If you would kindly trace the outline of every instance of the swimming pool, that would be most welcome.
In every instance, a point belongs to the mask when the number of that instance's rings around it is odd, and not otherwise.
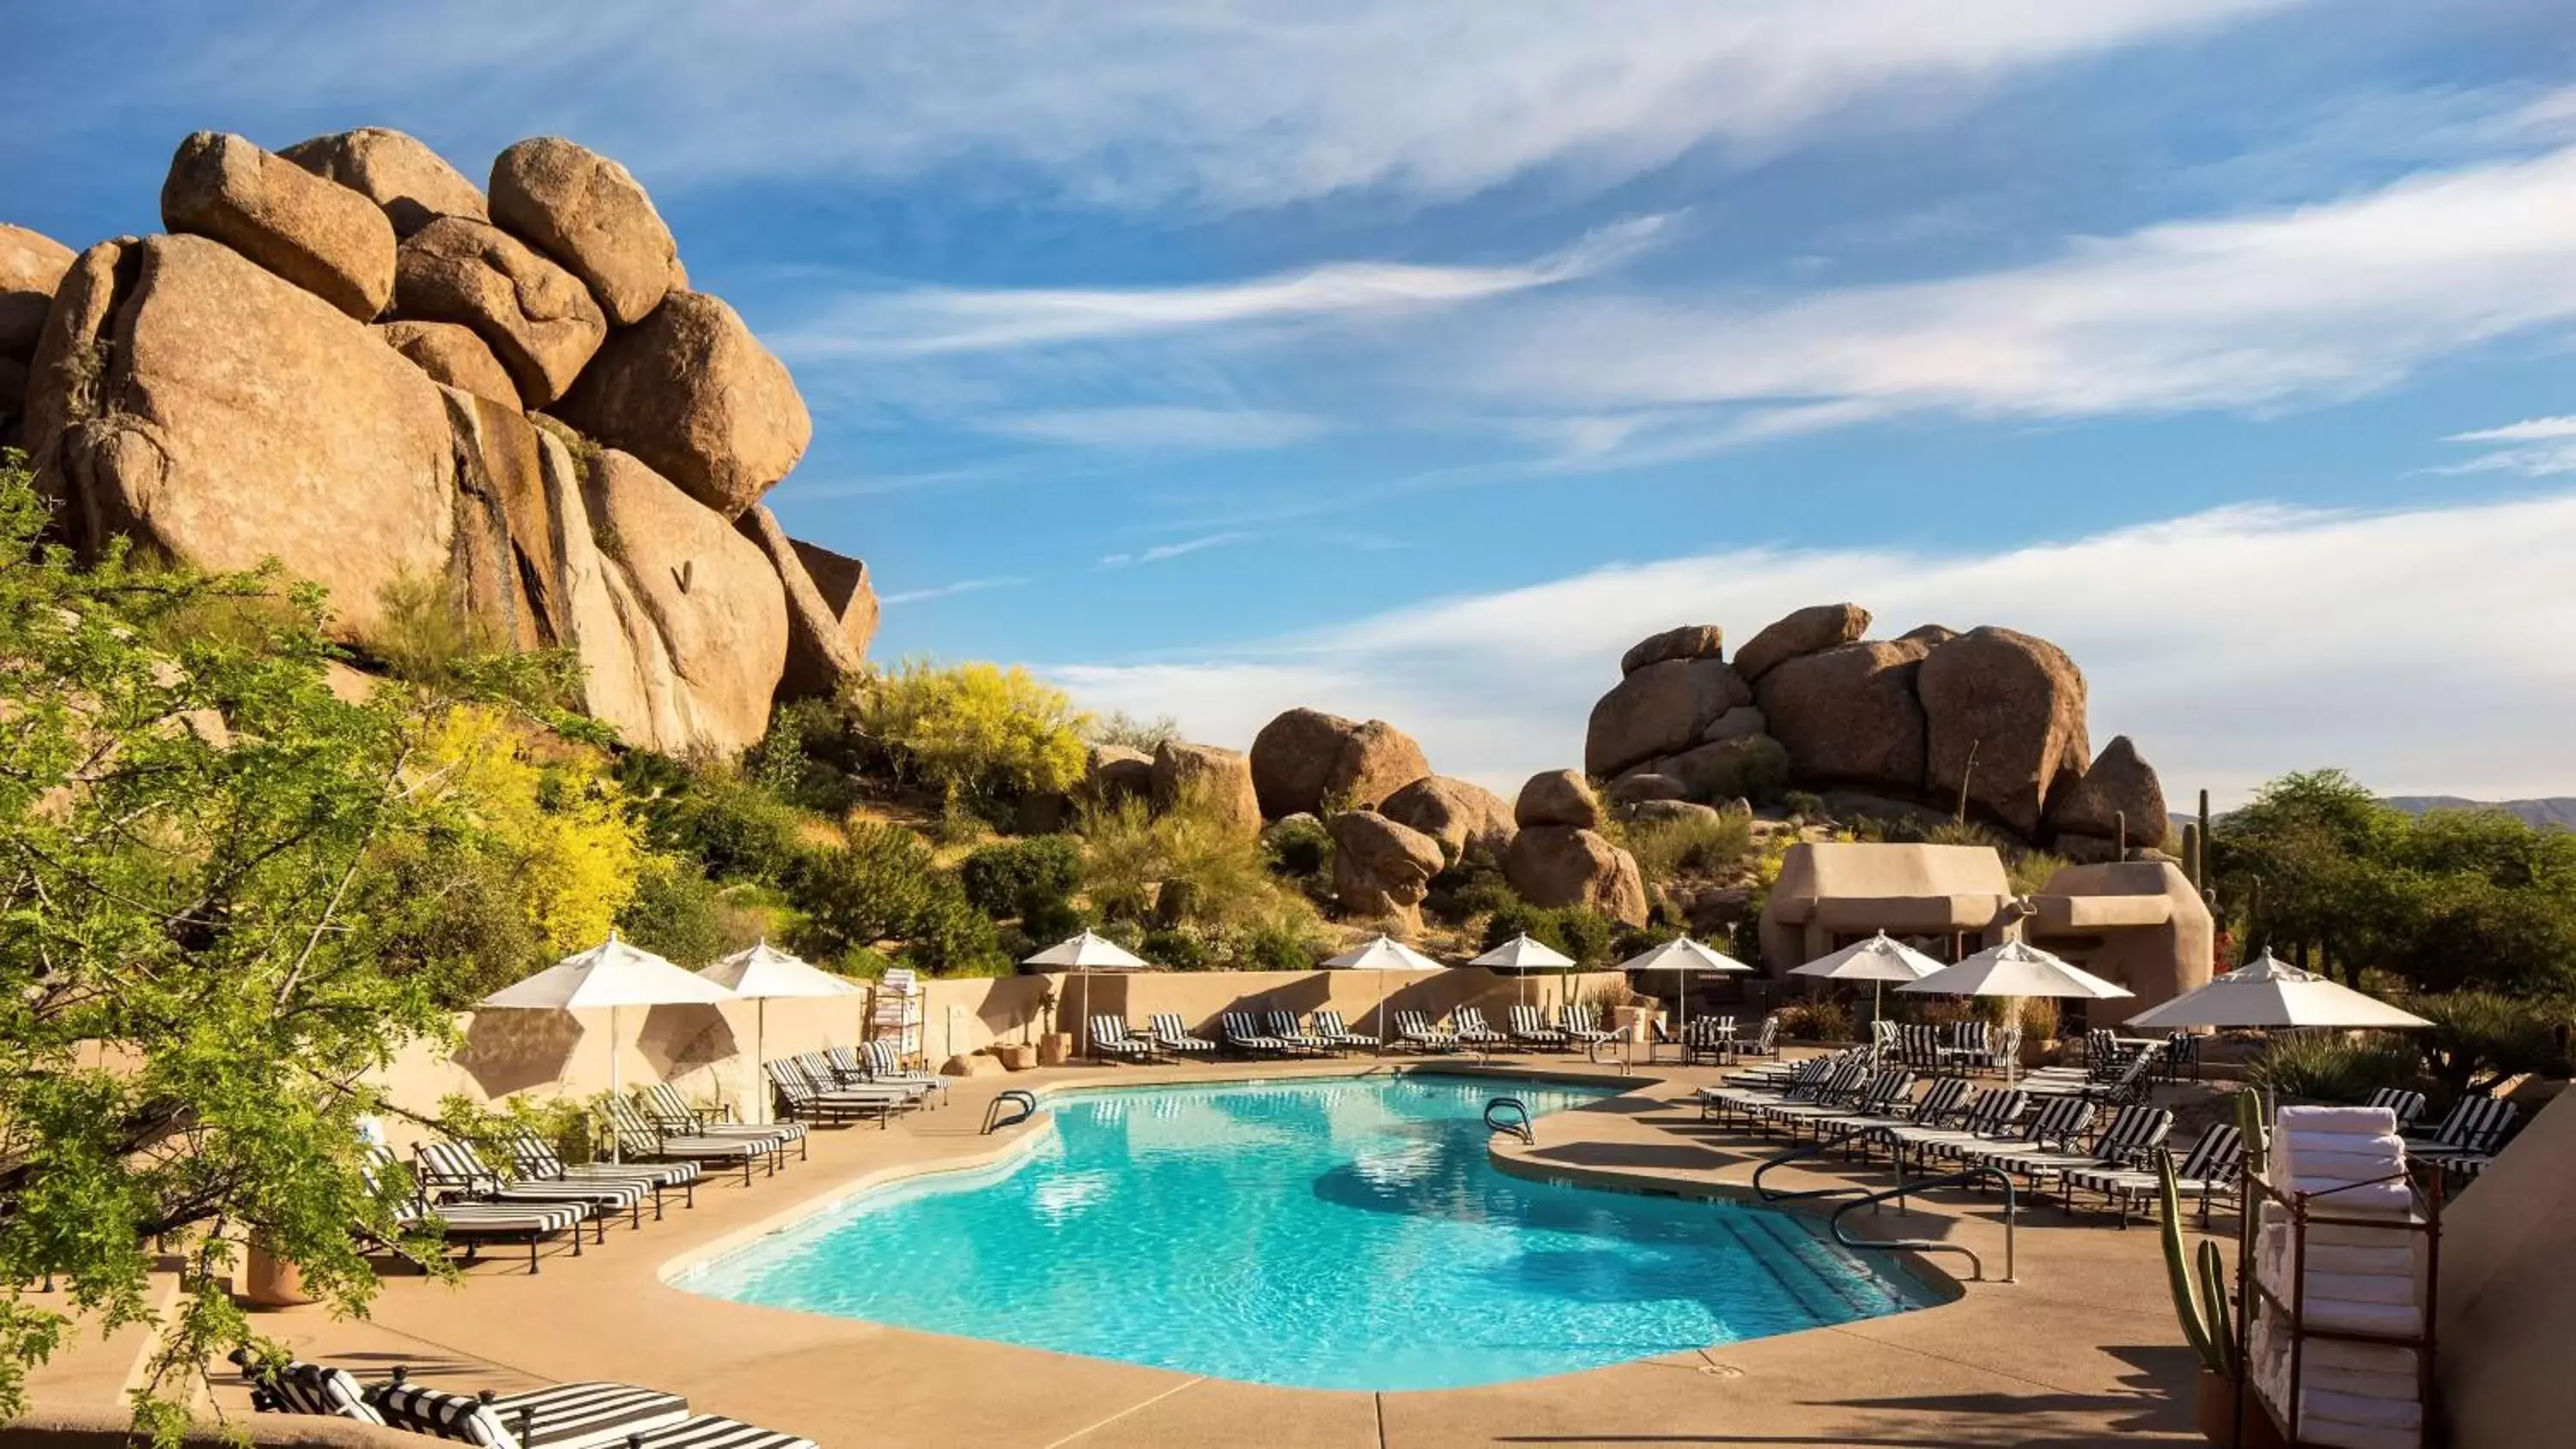
[[[1930,1301],[1903,1276],[1840,1251],[1797,1217],[1747,1206],[1579,1189],[1507,1177],[1489,1164],[1480,1112],[1494,1094],[1519,1095],[1536,1115],[1578,1105],[1604,1092],[1527,1082],[1412,1075],[1090,1092],[1053,1097],[1056,1137],[1008,1167],[913,1180],[861,1198],[675,1280],[700,1294],[1260,1383],[1327,1389],[1398,1390],[1462,1387],[1560,1373],[1900,1311]]]

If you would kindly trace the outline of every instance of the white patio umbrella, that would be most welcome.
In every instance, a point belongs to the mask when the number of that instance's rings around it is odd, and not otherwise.
[[[1127,971],[1151,969],[1151,964],[1110,940],[1087,929],[1078,934],[1023,959],[1022,965],[1068,970],[1082,983],[1082,1005],[1087,1008],[1087,977],[1095,971]],[[1078,1026],[1077,1041],[1088,1045],[1090,1039],[1087,1016],[1078,1010],[1076,1020]]]
[[[1869,938],[1792,969],[1789,974],[1848,981],[1870,981],[1873,985],[1873,1022],[1880,1017],[1885,983],[1911,983],[1944,970],[1943,963],[1880,932]]]
[[[736,998],[756,1000],[754,1096],[757,1102],[755,1121],[767,1121],[769,1093],[765,1082],[758,1079],[765,1068],[765,1003],[771,998],[824,998],[864,994],[863,988],[850,981],[821,970],[788,953],[769,946],[764,938],[750,948],[736,952],[701,970],[697,975],[729,990]]]
[[[2322,976],[2279,961],[2266,948],[2255,960],[2128,1020],[2126,1025],[2143,1030],[2172,1030],[2191,1027],[2364,1028],[2403,1029],[2429,1027],[2431,1022]]]
[[[2117,999],[2134,995],[2129,990],[2083,970],[2047,952],[2017,940],[2008,940],[1923,978],[1897,986],[1898,992],[1963,996],[2042,997],[2084,999]],[[2016,1078],[2017,1061],[2007,1058],[2007,1086]]]
[[[1527,1005],[1527,977],[1538,972],[1562,972],[1578,964],[1570,957],[1522,933],[1501,945],[1471,959],[1468,965],[1483,967],[1500,973],[1518,975],[1522,981],[1522,1004]]]
[[[554,966],[481,999],[477,1008],[566,1011],[606,1007],[610,1013],[609,1061],[611,1094],[621,1092],[619,1012],[623,1007],[674,1004],[714,1004],[731,998],[732,993],[721,985],[688,972],[661,957],[627,943],[613,930],[603,944],[569,957]]]
[[[1349,970],[1368,970],[1382,973],[1393,970],[1445,970],[1442,963],[1382,934],[1360,946],[1327,959],[1321,963],[1324,969]],[[1376,1016],[1380,1055],[1384,1053],[1386,1042],[1392,1035],[1386,1013],[1387,990],[1384,975],[1380,973]]]
[[[1687,1021],[1687,988],[1690,974],[1695,972],[1750,973],[1754,968],[1714,950],[1685,934],[1680,935],[1622,963],[1618,969],[1632,975],[1659,972],[1678,972],[1682,983],[1676,994],[1675,1038],[1683,1037]]]

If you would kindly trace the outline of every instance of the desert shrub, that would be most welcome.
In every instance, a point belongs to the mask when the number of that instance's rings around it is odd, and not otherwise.
[[[544,939],[520,903],[511,860],[462,837],[436,841],[400,841],[378,848],[373,871],[358,884],[354,907],[375,923],[373,966],[389,978],[423,980],[436,1000],[449,1007],[461,1007],[542,967],[549,961]]]
[[[1167,926],[1149,930],[1145,937],[1141,954],[1159,966],[1175,970],[1202,970],[1216,966],[1217,960],[1211,942],[1198,930],[1185,926]]]
[[[1594,968],[1610,961],[1620,928],[1618,922],[1590,907],[1542,908],[1513,897],[1498,907],[1490,916],[1484,938],[1484,949],[1493,949],[1522,934],[1568,955],[1582,968]]]
[[[1782,800],[1790,775],[1790,763],[1786,748],[1770,737],[1758,735],[1745,737],[1708,782],[1709,797],[1723,799],[1740,797],[1756,805]]]
[[[2054,875],[2071,864],[2066,858],[2046,851],[2030,850],[2008,853],[2006,857],[2006,870],[2011,889],[2017,895],[2027,896],[2040,892]]]
[[[1330,937],[1310,910],[1284,909],[1267,918],[1253,922],[1242,931],[1238,948],[1238,958],[1247,970],[1311,970],[1328,952]]]
[[[2333,1103],[2359,1103],[2381,1088],[2415,1086],[2420,1078],[2420,1062],[2415,1047],[2388,1034],[2370,1033],[2354,1038],[2338,1032],[2295,1032],[2274,1036],[2248,1070],[2248,1080],[2282,1098]]]
[[[1107,919],[1240,928],[1291,910],[1313,915],[1307,899],[1283,888],[1268,867],[1263,842],[1202,794],[1191,791],[1158,813],[1133,797],[1111,806],[1086,805],[1076,823],[1084,848],[1084,887],[1094,907]]]
[[[1083,842],[1083,886],[1095,909],[1109,922],[1140,922],[1149,914],[1164,871],[1162,846],[1150,808],[1145,801],[1131,797],[1109,804],[1086,804],[1080,812],[1076,829]]]
[[[1025,916],[1059,902],[1068,902],[1081,885],[1083,865],[1080,841],[1066,834],[1050,834],[986,846],[971,853],[959,866],[959,878],[970,902],[993,918]]]
[[[1826,812],[1822,796],[1803,790],[1791,790],[1780,794],[1779,807],[1792,816],[1805,820],[1822,819]]]
[[[971,906],[953,873],[940,871],[923,882],[921,901],[905,932],[906,942],[901,954],[910,963],[935,974],[963,976],[1008,974],[1015,964],[1000,951],[998,934],[989,918]]]
[[[899,827],[861,821],[850,826],[846,845],[811,853],[791,894],[805,916],[796,934],[799,947],[836,960],[885,940],[902,941],[901,957],[910,963],[939,974],[976,974],[1004,967],[993,922],[973,906],[955,874],[936,867],[926,843]]]
[[[1754,849],[1750,815],[1723,810],[1713,815],[1695,813],[1682,818],[1639,821],[1628,825],[1625,844],[1635,858],[1642,876],[1649,882],[1665,881],[1683,874],[1714,875],[1733,870],[1750,858]]]
[[[1961,845],[1984,846],[2001,850],[2009,843],[1999,832],[1981,822],[1962,820],[1951,820],[1931,825],[1925,829],[1922,837],[1925,843],[1940,845]]]
[[[1813,996],[1785,1002],[1778,1009],[1783,1036],[1800,1039],[1837,1042],[1852,1040],[1855,1028],[1852,1013],[1844,1003],[1831,997]]]
[[[696,858],[712,878],[785,887],[797,877],[811,848],[805,838],[806,817],[778,796],[729,769],[714,766],[690,777],[675,793],[666,794],[650,813],[650,838],[659,849]]]
[[[1329,831],[1320,821],[1310,816],[1296,816],[1274,823],[1262,835],[1264,859],[1272,873],[1301,882],[1329,875],[1333,859],[1334,843]]]
[[[2408,1008],[2434,1023],[2431,1030],[2417,1033],[2415,1042],[2432,1074],[2456,1093],[2489,1091],[2515,1077],[2530,1073],[2570,1074],[2569,1022],[2565,1011],[2487,991],[2461,991],[2412,999]]]
[[[1095,744],[1131,748],[1151,755],[1161,744],[1180,741],[1179,723],[1173,716],[1163,715],[1145,719],[1130,715],[1123,711],[1114,711],[1107,716],[1094,720],[1087,731],[1088,738]]]
[[[677,857],[648,855],[638,873],[635,892],[617,918],[619,930],[638,945],[693,970],[758,940],[759,929],[749,913],[730,905],[723,892],[694,861]]]
[[[1429,882],[1424,908],[1441,919],[1464,924],[1478,915],[1487,915],[1516,900],[1498,864],[1481,852],[1471,852],[1450,863]]]
[[[1064,693],[1042,683],[1024,669],[977,662],[945,668],[923,661],[908,661],[892,673],[875,673],[852,688],[854,724],[889,751],[898,776],[937,790],[950,799],[982,804],[1030,793],[1067,791],[1082,778],[1088,757],[1082,730],[1088,722]]]
[[[1579,1004],[1586,1006],[1598,1013],[1603,1022],[1607,1023],[1614,1011],[1638,999],[1638,994],[1625,978],[1591,984],[1580,994]]]
[[[387,581],[378,591],[378,621],[365,642],[365,650],[395,678],[418,684],[439,685],[453,680],[460,664],[500,651],[502,643],[490,625],[472,614],[451,575],[402,575]]]

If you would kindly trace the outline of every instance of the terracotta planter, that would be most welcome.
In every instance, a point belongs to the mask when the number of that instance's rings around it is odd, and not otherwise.
[[[1039,1064],[1041,1052],[1037,1047],[1022,1045],[996,1048],[994,1054],[1007,1071],[1022,1071],[1034,1069]]]
[[[2057,1038],[2034,1039],[2025,1037],[2020,1044],[2019,1053],[2021,1065],[2026,1069],[2052,1064],[2057,1058],[2061,1044]]]
[[[2203,1367],[2196,1372],[2195,1419],[2197,1429],[2208,1441],[2225,1449],[2284,1449],[2284,1441],[2270,1418],[2257,1403],[2244,1404],[2244,1437],[2240,1446],[2237,1435],[2240,1388],[2234,1380]]]
[[[1073,1037],[1064,1033],[1053,1033],[1040,1038],[1037,1048],[1037,1064],[1045,1066],[1060,1066],[1071,1060],[1073,1049]]]
[[[265,1308],[282,1308],[306,1305],[318,1300],[304,1289],[299,1268],[275,1257],[261,1244],[254,1241],[246,1249],[241,1285],[241,1297],[254,1306]]]

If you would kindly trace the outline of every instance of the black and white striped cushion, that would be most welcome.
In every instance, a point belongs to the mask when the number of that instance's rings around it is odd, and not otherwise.
[[[396,1384],[383,1389],[378,1402],[389,1425],[442,1439],[477,1445],[487,1449],[523,1449],[490,1406],[472,1396],[411,1384]]]
[[[814,1441],[717,1416],[698,1416],[668,1428],[642,1435],[629,1442],[639,1449],[816,1449]]]
[[[677,1425],[688,1418],[688,1403],[682,1396],[627,1384],[581,1381],[498,1398],[490,1406],[524,1449],[546,1449],[586,1442],[624,1443],[627,1436]]]
[[[268,1382],[288,1412],[345,1418],[364,1423],[382,1425],[387,1421],[366,1400],[358,1381],[344,1370],[295,1360],[269,1377]]]

